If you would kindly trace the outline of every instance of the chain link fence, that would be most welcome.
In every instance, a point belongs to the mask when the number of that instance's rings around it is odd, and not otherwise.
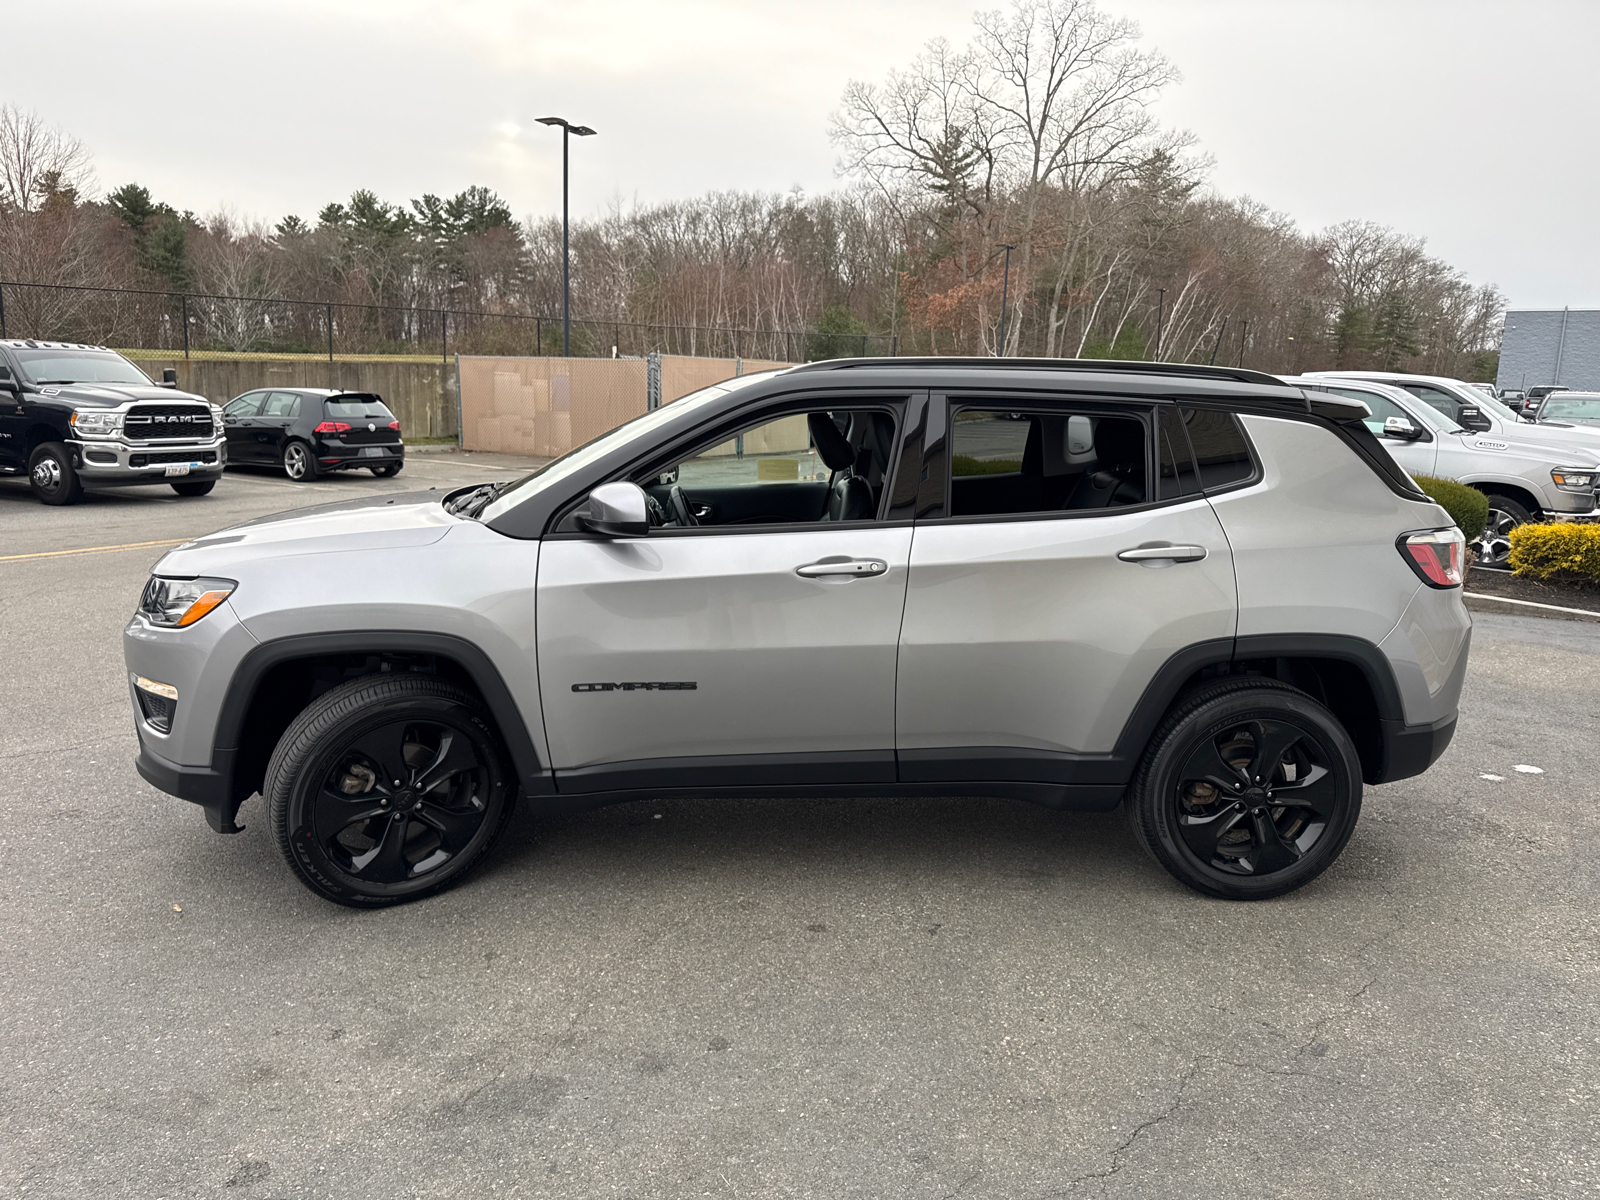
[[[186,358],[285,356],[307,357],[405,356],[446,361],[454,355],[554,356],[562,353],[562,324],[559,317],[451,309],[72,286],[0,281],[0,337],[82,342]],[[893,335],[817,333],[811,331],[716,328],[586,320],[571,321],[572,357],[599,358],[655,354],[713,358],[745,358],[792,362],[821,357],[892,355],[899,340]]]

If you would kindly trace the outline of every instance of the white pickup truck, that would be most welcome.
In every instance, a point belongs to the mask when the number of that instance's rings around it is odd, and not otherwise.
[[[1503,420],[1495,430],[1472,429],[1406,389],[1386,382],[1319,374],[1285,380],[1290,384],[1363,401],[1372,412],[1366,424],[1407,472],[1461,482],[1487,494],[1490,519],[1483,535],[1474,545],[1480,564],[1501,567],[1510,553],[1509,532],[1515,525],[1549,516],[1576,517],[1595,515],[1600,484],[1600,450],[1594,431],[1582,431],[1582,439],[1569,436],[1580,431]],[[1464,403],[1457,413],[1468,422],[1478,425],[1472,405]]]

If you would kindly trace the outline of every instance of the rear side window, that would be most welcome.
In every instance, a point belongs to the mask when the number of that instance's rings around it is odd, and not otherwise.
[[[993,516],[1107,509],[1145,503],[1148,496],[1146,466],[1149,459],[1149,427],[1137,417],[1099,413],[1073,413],[1063,409],[1036,413],[967,409],[956,413],[951,431],[950,516]]]
[[[299,415],[301,404],[301,397],[296,393],[274,392],[269,394],[260,411],[261,416],[293,419]]]
[[[373,420],[381,420],[386,423],[395,419],[393,414],[381,400],[375,397],[346,397],[337,399],[330,399],[325,402],[325,414],[328,419],[350,420],[354,419]]]
[[[1207,492],[1243,482],[1254,477],[1255,469],[1248,444],[1236,417],[1231,413],[1184,408],[1182,415],[1197,466],[1200,486]]]

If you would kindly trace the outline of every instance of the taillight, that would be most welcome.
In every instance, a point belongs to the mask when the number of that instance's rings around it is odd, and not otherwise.
[[[397,432],[401,430],[401,424],[397,420],[389,422],[388,428],[393,431]]]
[[[351,427],[347,422],[325,421],[315,427],[314,432],[321,434],[332,433],[341,433],[350,431]]]
[[[1433,588],[1444,589],[1462,586],[1464,581],[1463,569],[1465,544],[1464,535],[1457,527],[1406,534],[1399,538],[1396,545],[1405,559],[1424,582]]]

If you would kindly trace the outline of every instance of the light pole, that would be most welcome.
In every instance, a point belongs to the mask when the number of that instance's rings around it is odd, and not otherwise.
[[[574,125],[560,117],[537,118],[539,123],[549,126],[560,126],[563,131],[563,357],[570,357],[570,265],[568,207],[568,143],[569,135],[586,136],[594,135],[597,131],[582,125]]]
[[[1162,288],[1158,290],[1158,322],[1157,326],[1154,359],[1159,362],[1161,358],[1162,329],[1164,310],[1164,295],[1166,289]]]
[[[1007,330],[1007,307],[1009,284],[1009,263],[1011,252],[1014,248],[1014,244],[1000,244],[1005,251],[1005,260],[1002,301],[1002,307],[1000,320],[999,341],[997,348],[997,356],[1004,356]]]

